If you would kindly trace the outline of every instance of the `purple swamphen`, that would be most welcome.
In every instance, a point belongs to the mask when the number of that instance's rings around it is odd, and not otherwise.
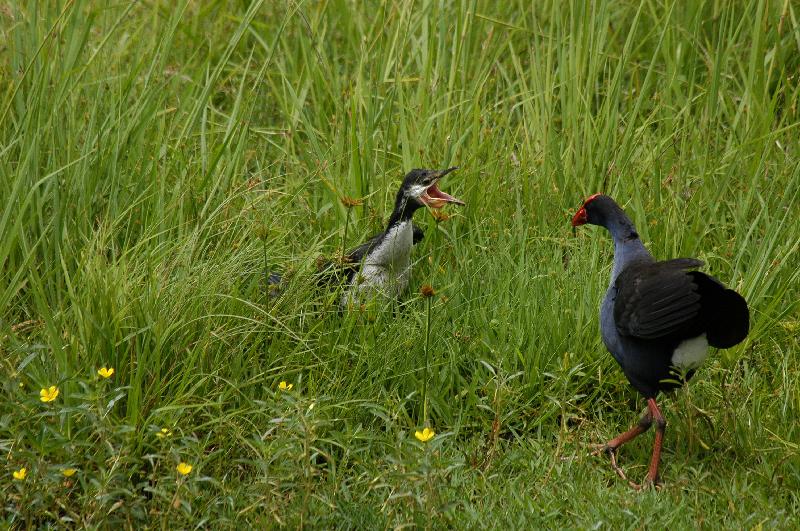
[[[628,480],[616,461],[616,452],[619,447],[647,430],[655,421],[656,431],[653,451],[646,477],[641,485],[630,483],[637,488],[659,485],[658,470],[666,422],[656,403],[657,393],[679,387],[690,378],[706,357],[708,347],[730,348],[744,340],[749,330],[749,310],[744,298],[709,275],[693,270],[703,265],[702,261],[690,257],[657,262],[644,246],[632,222],[613,199],[603,194],[596,194],[586,199],[572,220],[573,227],[589,224],[605,227],[611,234],[614,244],[614,257],[610,283],[600,309],[600,325],[603,343],[620,365],[629,382],[647,399],[647,409],[636,426],[597,448],[596,453],[608,453],[613,468],[621,478]]]

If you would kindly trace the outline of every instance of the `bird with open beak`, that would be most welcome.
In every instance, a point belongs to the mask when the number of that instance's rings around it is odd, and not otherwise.
[[[397,298],[407,289],[412,267],[411,254],[412,246],[422,240],[423,232],[412,223],[413,214],[421,208],[439,209],[448,204],[466,205],[464,202],[442,191],[439,187],[439,182],[444,176],[458,168],[453,167],[442,170],[413,169],[405,177],[396,195],[394,208],[384,231],[372,237],[345,255],[345,265],[347,269],[347,285],[342,301],[343,305],[359,303],[377,293],[390,298]]]

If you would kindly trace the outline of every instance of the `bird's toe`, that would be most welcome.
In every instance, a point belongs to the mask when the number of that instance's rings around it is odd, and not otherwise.
[[[636,484],[631,481],[631,485],[635,490],[640,491],[655,490],[659,491],[663,488],[663,484],[657,475],[654,479],[648,475],[644,479],[641,484]]]
[[[593,450],[591,454],[593,456],[598,456],[602,454],[608,455],[612,469],[622,479],[628,481],[628,479],[623,469],[617,464],[617,447],[612,446],[607,443],[602,444],[593,444],[592,446]]]
[[[606,443],[594,443],[590,445],[591,452],[590,455],[593,456],[598,456],[602,454],[610,454],[614,453],[616,449],[610,446]]]

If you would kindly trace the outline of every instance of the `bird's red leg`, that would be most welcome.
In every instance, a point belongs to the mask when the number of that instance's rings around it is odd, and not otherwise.
[[[654,398],[648,398],[648,411],[656,424],[656,432],[654,445],[648,472],[641,487],[646,488],[652,486],[659,486],[659,481],[658,470],[659,466],[664,434],[665,432],[666,422],[656,403]]]
[[[625,473],[618,465],[616,459],[616,451],[619,447],[628,442],[649,429],[653,420],[651,409],[648,408],[637,424],[637,425],[604,444],[598,445],[592,455],[598,455],[601,453],[606,453],[609,455],[612,467],[614,470],[622,479],[627,480]]]

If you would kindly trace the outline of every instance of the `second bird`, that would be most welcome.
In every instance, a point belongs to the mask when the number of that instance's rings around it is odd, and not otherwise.
[[[413,214],[419,209],[425,207],[437,209],[448,203],[464,205],[464,202],[440,190],[438,186],[439,179],[458,168],[453,167],[443,170],[413,169],[406,175],[397,193],[394,208],[384,231],[370,238],[362,244],[348,253],[344,258],[345,278],[347,285],[342,301],[343,305],[357,304],[377,294],[396,299],[407,287],[411,272],[411,252],[413,245],[422,239],[422,231],[412,223]]]
[[[704,263],[690,257],[657,262],[644,246],[632,222],[610,197],[599,193],[587,198],[572,220],[572,225],[594,224],[605,227],[614,239],[614,258],[610,284],[601,306],[600,319],[602,341],[620,365],[630,383],[647,399],[647,409],[637,426],[600,446],[598,452],[607,452],[616,473],[626,480],[625,474],[616,462],[616,452],[619,447],[644,432],[655,422],[657,430],[650,464],[642,486],[657,485],[659,481],[658,469],[666,422],[656,403],[657,394],[677,387],[690,378],[706,357],[708,347],[729,348],[744,340],[749,331],[749,309],[744,299],[711,276],[694,270]]]

